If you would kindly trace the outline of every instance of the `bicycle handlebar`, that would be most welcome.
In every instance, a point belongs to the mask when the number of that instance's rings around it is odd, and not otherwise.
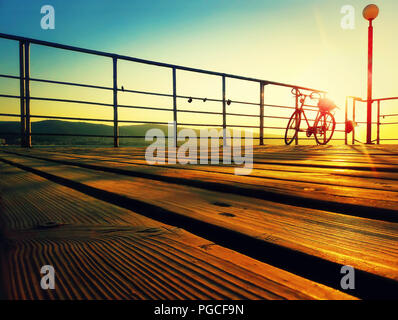
[[[313,100],[318,100],[322,98],[321,94],[318,92],[312,92],[309,94],[305,94],[301,93],[301,91],[297,88],[293,88],[292,87],[291,92],[294,96],[302,97],[301,96],[307,97],[311,97],[309,98]]]
[[[291,92],[294,96],[301,96],[302,94],[298,88],[293,88],[292,87]]]
[[[310,98],[313,99],[317,99],[317,100],[321,99],[321,94],[318,92],[313,92],[310,94]]]

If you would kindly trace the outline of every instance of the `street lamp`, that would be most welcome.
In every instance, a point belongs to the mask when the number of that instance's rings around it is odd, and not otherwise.
[[[367,139],[366,143],[371,145],[372,141],[371,133],[372,125],[372,79],[373,57],[373,28],[372,21],[377,17],[379,12],[379,8],[374,4],[370,4],[364,8],[363,13],[364,18],[369,21],[368,34],[368,77],[367,100]]]

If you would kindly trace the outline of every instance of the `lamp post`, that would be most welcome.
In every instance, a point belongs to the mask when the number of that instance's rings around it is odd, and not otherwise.
[[[364,8],[363,13],[364,18],[369,21],[368,34],[368,74],[367,97],[367,136],[366,143],[371,145],[372,141],[371,131],[372,127],[372,80],[373,58],[373,28],[372,21],[377,17],[379,12],[379,8],[374,4],[370,4]]]

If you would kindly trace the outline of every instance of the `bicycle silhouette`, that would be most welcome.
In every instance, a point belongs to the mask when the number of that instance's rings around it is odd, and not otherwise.
[[[313,92],[309,95],[301,93],[298,89],[293,88],[291,93],[298,98],[301,105],[295,110],[289,120],[285,133],[285,144],[290,145],[296,138],[299,132],[306,132],[307,137],[311,137],[313,135],[318,145],[325,145],[330,141],[335,131],[336,123],[334,116],[331,112],[337,107],[334,102],[326,98],[322,98],[320,94],[316,92]],[[305,113],[304,106],[307,98],[314,100],[318,100],[318,105],[317,103],[318,111],[312,127]],[[307,126],[306,130],[300,128],[302,118],[303,116]]]

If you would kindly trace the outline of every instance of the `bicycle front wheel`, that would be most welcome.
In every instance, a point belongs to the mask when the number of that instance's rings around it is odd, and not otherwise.
[[[334,133],[336,124],[334,116],[331,113],[327,112],[326,113],[322,113],[316,120],[314,124],[314,136],[317,143],[317,144],[321,145],[325,145],[331,140]]]
[[[290,145],[295,139],[298,133],[301,120],[301,112],[297,109],[292,115],[289,120],[285,133],[285,143],[286,145]]]

